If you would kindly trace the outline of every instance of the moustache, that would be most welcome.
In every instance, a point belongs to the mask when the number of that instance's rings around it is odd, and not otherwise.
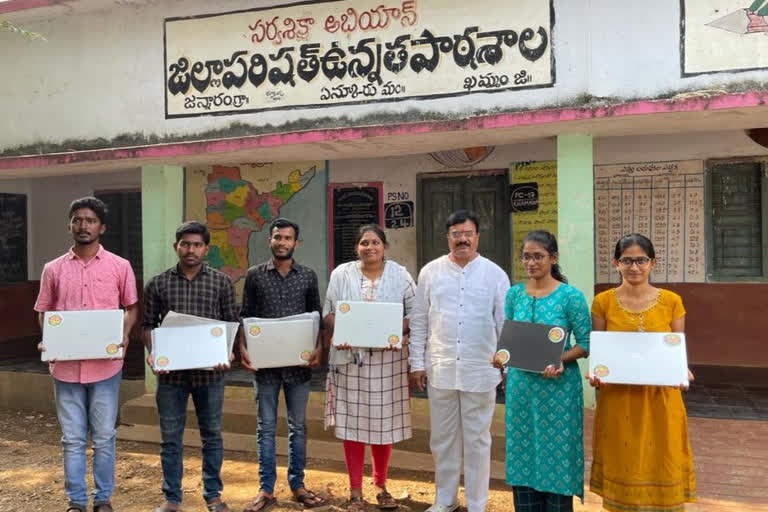
[[[455,244],[457,245],[455,246],[460,247],[468,247],[471,245],[467,242],[459,242]]]

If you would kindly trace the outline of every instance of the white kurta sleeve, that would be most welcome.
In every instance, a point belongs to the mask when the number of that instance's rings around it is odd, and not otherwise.
[[[425,266],[419,274],[416,290],[414,304],[409,316],[410,320],[410,333],[409,360],[411,371],[420,371],[425,370],[425,360],[428,329],[429,295],[428,291],[429,285],[429,266]]]
[[[506,295],[510,287],[510,282],[506,273],[501,270],[494,293],[494,312],[493,310],[497,338],[500,337],[505,319],[505,303]]]

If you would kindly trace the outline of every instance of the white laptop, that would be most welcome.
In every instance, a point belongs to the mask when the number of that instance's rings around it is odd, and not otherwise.
[[[117,358],[123,357],[123,351],[120,346],[123,336],[123,310],[110,310],[78,311],[53,311],[44,313],[43,332],[43,344],[46,350],[41,353],[41,361],[58,361]]]
[[[239,327],[239,322],[226,322],[218,320],[186,314],[169,311],[163,319],[160,327],[180,327],[198,325],[218,324],[223,323],[226,325],[227,337],[227,346],[228,354],[232,354],[234,345]]]
[[[684,333],[593,331],[590,336],[590,374],[595,376],[605,383],[638,384],[644,385],[675,386],[688,383],[687,376],[687,359],[685,337]]]
[[[226,326],[224,322],[180,327],[160,327],[152,330],[152,354],[154,359],[153,364],[155,369],[170,371],[192,369],[209,369],[220,364],[229,364],[229,355],[227,351],[227,345]]]
[[[403,303],[340,301],[336,307],[333,341],[334,346],[343,345],[365,348],[402,348],[403,312]]]
[[[314,348],[319,330],[319,312],[313,312],[289,317],[273,319],[247,318],[243,320],[244,329],[250,361],[254,368],[267,368],[297,366],[307,364],[310,360],[311,354]]]

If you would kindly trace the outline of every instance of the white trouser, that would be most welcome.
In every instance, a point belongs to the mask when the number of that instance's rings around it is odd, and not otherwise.
[[[464,455],[464,477],[466,504],[468,512],[485,512],[490,480],[490,461],[491,439],[490,429],[494,414],[496,393],[495,389],[487,392],[468,392],[438,389],[430,385],[428,390],[431,430],[430,446],[435,462],[436,504],[448,506],[457,502],[462,460],[462,446]]]

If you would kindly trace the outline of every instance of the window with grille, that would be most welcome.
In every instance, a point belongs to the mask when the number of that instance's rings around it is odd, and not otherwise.
[[[766,226],[765,181],[764,162],[742,162],[717,164],[711,167],[710,174],[711,210],[710,277],[716,280],[734,279],[739,280],[751,279],[760,280],[766,277]]]
[[[142,280],[143,255],[142,250],[142,230],[141,197],[140,191],[133,190],[98,192],[94,195],[106,204],[108,211],[106,222],[107,226],[106,232],[101,236],[101,244],[108,250],[128,260],[131,264],[137,279]]]

